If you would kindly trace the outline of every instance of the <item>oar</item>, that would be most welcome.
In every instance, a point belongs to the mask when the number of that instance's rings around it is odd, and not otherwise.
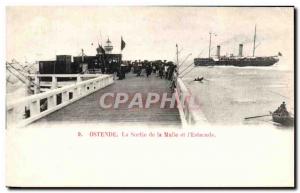
[[[245,119],[249,119],[262,117],[271,116],[270,114],[268,115],[262,115],[249,117],[243,118]]]

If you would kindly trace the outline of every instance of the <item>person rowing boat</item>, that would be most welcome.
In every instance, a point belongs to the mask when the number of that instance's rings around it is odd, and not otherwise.
[[[287,110],[286,107],[286,105],[284,101],[274,112],[270,112],[270,113],[272,116],[273,121],[277,123],[279,123],[283,125],[289,126],[294,124],[294,119]]]

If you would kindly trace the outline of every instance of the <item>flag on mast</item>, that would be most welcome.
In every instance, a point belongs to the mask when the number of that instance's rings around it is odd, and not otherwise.
[[[125,48],[126,44],[121,35],[121,51]]]

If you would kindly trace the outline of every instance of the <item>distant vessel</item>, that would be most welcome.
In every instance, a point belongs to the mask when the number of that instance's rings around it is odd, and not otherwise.
[[[244,57],[243,54],[243,44],[239,44],[239,52],[238,56],[233,56],[232,54],[229,56],[221,56],[220,53],[221,48],[219,44],[217,47],[217,57],[213,59],[210,55],[211,45],[211,33],[210,32],[209,49],[209,57],[207,58],[195,58],[194,61],[195,66],[237,66],[241,67],[248,66],[269,66],[274,65],[277,61],[278,63],[279,59],[278,56],[282,56],[280,52],[275,56],[259,57],[255,57],[256,39],[256,25],[255,28],[253,46],[253,55],[250,57]]]

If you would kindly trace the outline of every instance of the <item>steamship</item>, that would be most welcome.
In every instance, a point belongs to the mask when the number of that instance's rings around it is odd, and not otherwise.
[[[211,37],[212,33],[210,33],[209,46],[209,57],[207,58],[195,58],[194,61],[195,66],[236,66],[240,67],[249,66],[271,66],[278,62],[279,60],[278,56],[281,56],[281,53],[279,51],[278,55],[274,56],[260,57],[255,57],[255,52],[256,44],[255,46],[256,36],[256,25],[255,28],[253,46],[253,55],[250,57],[244,57],[243,54],[243,44],[239,44],[239,52],[238,56],[235,56],[231,54],[230,56],[221,56],[220,52],[221,48],[218,44],[217,49],[216,58],[212,58],[210,55],[211,45]]]

